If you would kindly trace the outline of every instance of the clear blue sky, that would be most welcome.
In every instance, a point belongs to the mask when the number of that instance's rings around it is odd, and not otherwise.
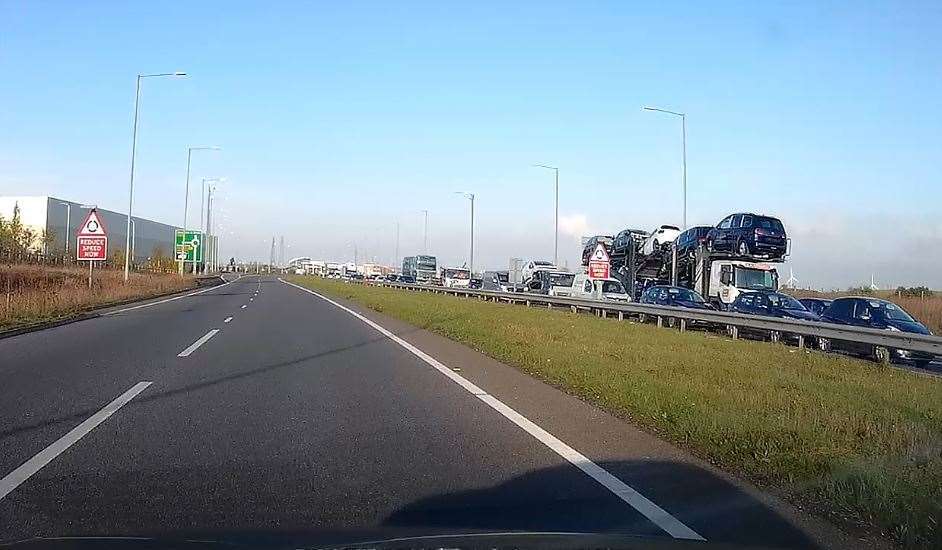
[[[396,220],[401,224],[401,255],[418,252],[422,238],[421,208],[431,210],[431,248],[447,265],[466,261],[468,204],[454,190],[477,192],[476,264],[504,268],[509,257],[551,257],[553,233],[552,174],[529,165],[547,162],[561,167],[562,257],[576,262],[579,234],[680,222],[680,125],[673,117],[640,111],[643,104],[688,112],[689,224],[714,223],[731,211],[748,210],[780,215],[794,240],[792,265],[801,282],[830,287],[861,283],[874,273],[879,284],[926,283],[942,288],[942,226],[939,166],[942,117],[942,3],[759,3],[643,5],[624,2],[562,3],[254,2],[35,2],[6,0],[0,11],[0,194],[48,194],[126,211],[134,75],[141,72],[187,71],[192,77],[144,82],[135,213],[173,223],[181,223],[186,145],[219,144],[225,151],[198,156],[193,177],[228,176],[221,198],[224,255],[266,259],[271,235],[284,235],[291,255],[352,256],[352,242],[368,255],[392,262]]]

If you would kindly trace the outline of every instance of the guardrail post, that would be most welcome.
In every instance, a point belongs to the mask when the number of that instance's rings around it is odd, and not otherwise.
[[[573,313],[577,313],[577,309],[576,306],[570,306],[572,314]]]
[[[731,337],[733,340],[737,340],[739,336],[739,330],[737,326],[731,325],[729,327]]]
[[[657,327],[661,328],[663,325],[663,319],[659,314],[657,317]]]
[[[679,322],[679,328],[680,332],[685,332],[686,330],[686,319],[680,319]]]
[[[623,321],[624,319],[624,312],[620,311],[618,313],[618,319],[619,321]]]
[[[547,303],[547,308],[550,309],[552,309],[552,303],[547,302],[549,303]]]
[[[772,343],[776,343],[780,342],[781,336],[781,332],[776,330],[771,330],[770,333],[770,339]]]
[[[805,345],[804,344],[804,336],[802,335],[798,335],[798,340],[797,345],[799,349],[804,349]]]
[[[526,307],[530,307],[531,304],[529,300],[526,300],[525,303]]]
[[[606,309],[602,309],[601,311],[601,315],[603,318],[607,318],[608,314]]]

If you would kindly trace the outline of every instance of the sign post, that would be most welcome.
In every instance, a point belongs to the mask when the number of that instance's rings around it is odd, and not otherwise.
[[[609,256],[603,245],[599,243],[589,260],[588,265],[588,277],[591,279],[606,279],[610,278],[610,271],[611,265]]]
[[[97,209],[92,208],[89,212],[77,235],[76,255],[77,261],[89,261],[89,280],[88,278],[89,289],[92,289],[92,276],[93,262],[107,260],[108,239],[106,230],[102,222],[97,213]]]
[[[202,233],[198,231],[176,230],[175,235],[175,257],[181,264],[181,273],[185,272],[185,264],[188,262],[194,264],[194,274],[196,269],[196,265],[202,261],[203,256],[202,252],[203,248],[203,242]]]

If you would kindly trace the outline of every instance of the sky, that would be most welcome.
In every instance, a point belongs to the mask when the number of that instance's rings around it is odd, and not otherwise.
[[[839,288],[875,281],[881,286],[925,284],[942,289],[942,188],[938,169],[942,129],[942,4],[935,2],[630,3],[626,2],[73,2],[0,0],[0,195],[47,195],[127,211],[135,75],[185,70],[189,77],[143,79],[133,212],[165,223],[182,224],[187,146],[218,145],[223,150],[194,153],[191,178],[226,177],[217,200],[221,255],[242,260],[267,260],[271,238],[284,236],[288,255],[321,259],[395,261],[398,226],[399,257],[422,252],[424,209],[429,211],[429,250],[445,266],[468,261],[470,203],[455,191],[475,193],[474,268],[506,269],[509,259],[554,257],[554,174],[533,164],[559,166],[559,261],[578,266],[581,236],[682,223],[681,120],[641,109],[646,105],[687,113],[687,225],[714,224],[731,212],[750,211],[779,216],[791,238],[792,255],[781,271],[792,271],[802,287]]]

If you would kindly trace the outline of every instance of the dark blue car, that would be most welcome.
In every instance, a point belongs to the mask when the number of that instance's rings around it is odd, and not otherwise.
[[[662,285],[656,285],[645,290],[640,299],[640,303],[681,307],[695,309],[706,309],[711,310],[715,309],[705,301],[701,295],[696,292],[686,288],[674,286]]]
[[[823,315],[824,312],[831,304],[833,300],[820,298],[802,298],[797,300],[810,311],[818,315]]]
[[[694,226],[682,232],[675,241],[675,244],[678,256],[686,254],[693,255],[701,244],[706,242],[707,237],[709,233],[713,228],[712,226]]]
[[[799,301],[788,295],[771,291],[755,291],[740,294],[730,306],[730,311],[747,314],[815,321],[820,321],[821,317],[807,310]]]
[[[927,327],[915,319],[899,306],[889,301],[868,297],[852,297],[836,298],[822,316],[824,320],[833,323],[878,329],[928,335],[932,334]],[[874,345],[851,342],[830,342],[831,348],[869,356],[878,354]],[[890,358],[896,360],[913,360],[918,366],[925,367],[934,357],[929,354],[892,349]]]
[[[709,250],[717,252],[725,252],[742,257],[760,257],[770,259],[780,259],[787,253],[787,237],[783,224],[777,218],[749,213],[738,213],[726,217],[707,234],[706,245]]]

